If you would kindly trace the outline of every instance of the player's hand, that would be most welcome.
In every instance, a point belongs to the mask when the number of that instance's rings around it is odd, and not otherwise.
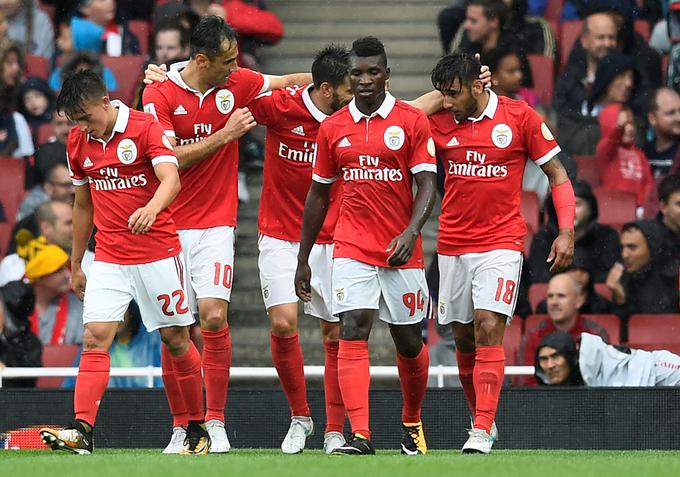
[[[253,115],[248,108],[237,108],[229,118],[223,129],[227,135],[227,142],[236,140],[240,138],[254,127],[257,125]]]
[[[72,266],[71,275],[71,289],[80,300],[83,302],[86,285],[87,280],[85,275],[80,266]]]
[[[568,231],[561,231],[553,243],[547,260],[548,263],[552,262],[550,269],[551,272],[555,272],[563,269],[569,266],[572,262],[574,254],[574,238],[572,229]]]
[[[484,88],[491,88],[491,73],[488,65],[481,64],[479,79],[482,81]],[[478,61],[481,61],[480,54],[476,52],[475,57]]]
[[[128,226],[133,234],[143,234],[149,231],[156,219],[158,211],[148,205],[138,209],[128,218]]]
[[[393,238],[390,243],[386,251],[390,254],[387,261],[390,266],[401,266],[408,262],[412,255],[416,240],[419,234],[417,231],[408,228],[399,235]]]
[[[165,64],[159,65],[149,64],[144,72],[145,74],[143,82],[148,85],[149,85],[155,82],[164,82],[167,78],[167,70]]]
[[[310,302],[312,297],[311,292],[311,269],[308,262],[298,262],[294,280],[296,294],[304,303]]]

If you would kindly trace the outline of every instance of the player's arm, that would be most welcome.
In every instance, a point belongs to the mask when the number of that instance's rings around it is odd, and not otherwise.
[[[269,82],[268,90],[272,90],[282,89],[293,86],[309,84],[313,81],[311,73],[295,73],[291,74],[276,76],[278,75],[267,75]]]
[[[413,174],[417,185],[417,191],[413,207],[411,219],[408,225],[400,235],[392,239],[387,249],[387,253],[392,252],[388,258],[388,264],[392,266],[401,266],[408,262],[412,255],[415,244],[421,230],[431,213],[436,199],[436,174],[428,171],[424,171]]]
[[[88,184],[75,186],[75,196],[74,200],[72,221],[73,225],[73,237],[71,257],[71,285],[72,289],[79,299],[83,301],[86,282],[86,278],[81,266],[82,261],[87,248],[87,245],[93,229],[93,206],[90,189]]]
[[[548,177],[551,189],[552,199],[557,213],[559,232],[557,237],[553,243],[547,261],[553,263],[549,271],[554,272],[564,268],[571,264],[574,254],[574,233],[575,199],[573,188],[566,170],[556,155],[540,167]]]
[[[160,183],[153,196],[145,206],[137,209],[128,219],[128,228],[135,234],[142,234],[148,232],[155,221],[158,214],[162,211],[172,202],[181,189],[179,176],[176,164],[169,162],[162,162],[154,165],[154,172]]]

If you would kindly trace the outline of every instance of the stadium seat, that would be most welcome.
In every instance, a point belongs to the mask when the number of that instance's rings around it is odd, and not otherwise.
[[[42,355],[43,367],[72,367],[75,360],[81,349],[80,345],[68,344],[70,345],[44,345]],[[36,387],[41,388],[56,388],[61,387],[64,377],[41,377],[37,379]]]
[[[524,238],[524,250],[525,256],[529,256],[531,248],[532,243],[535,235],[529,228]]]
[[[655,350],[666,349],[676,353],[680,354],[680,314],[637,314],[631,316],[628,322],[628,340],[630,348],[636,348],[648,350]]]
[[[143,74],[144,56],[140,55],[125,55],[118,57],[112,57],[102,54],[100,58],[103,64],[112,70],[116,78],[118,85],[118,90],[111,93],[112,98],[121,100],[129,106],[133,98],[135,90]]]
[[[129,31],[134,34],[139,41],[140,48],[141,54],[145,56],[149,54],[150,34],[150,25],[148,21],[142,20],[130,20],[127,24]]]
[[[518,365],[519,361],[518,357],[519,349],[522,333],[522,320],[519,316],[515,316],[509,326],[506,326],[503,338],[503,346],[505,351],[506,361],[506,365],[511,366]]]
[[[0,222],[0,256],[5,257],[10,241],[11,234],[12,228],[10,224],[6,222]]]
[[[530,304],[532,311],[536,310],[536,306],[544,299],[546,298],[547,294],[548,287],[548,283],[535,283],[530,285],[528,295]]]
[[[28,77],[39,77],[47,81],[49,75],[50,69],[49,60],[45,57],[34,55],[28,55],[25,60],[25,72]]]
[[[548,105],[552,103],[553,92],[554,88],[554,62],[552,58],[547,56],[541,55],[531,54],[527,56],[531,69],[534,85],[533,90],[538,96],[543,104]]]
[[[639,34],[643,39],[645,43],[648,43],[650,38],[651,30],[650,24],[644,20],[636,20],[634,23],[634,28],[635,32]]]
[[[621,328],[621,321],[618,316],[610,314],[588,314],[583,316],[584,318],[593,321],[606,330],[610,340],[610,344],[620,344]]]
[[[598,168],[595,156],[575,156],[574,159],[577,166],[577,178],[587,182],[594,188],[599,186],[601,182],[599,168]]]
[[[539,228],[539,221],[540,207],[538,195],[533,191],[527,191],[523,190],[521,194],[521,213],[526,223],[529,230],[535,234]]]
[[[581,34],[583,26],[583,20],[569,20],[561,23],[559,46],[560,60],[560,65],[559,72],[563,71],[568,59],[574,44]]]
[[[48,142],[50,138],[54,136],[54,129],[51,123],[47,123],[39,126],[36,134],[37,144],[39,146],[44,144]]]
[[[595,187],[594,192],[598,202],[599,216],[599,222],[607,225],[618,226],[627,222],[636,220],[636,213],[637,203],[636,196],[633,192],[610,190]]]
[[[13,228],[15,221],[16,212],[25,192],[24,190],[26,167],[23,160],[3,156],[0,160],[0,188],[0,201],[3,205],[7,221]]]
[[[534,328],[542,321],[550,317],[546,314],[531,314],[526,317],[524,321],[524,331],[525,333]]]
[[[661,75],[662,83],[665,83],[667,75],[669,62],[669,55],[664,53],[661,57]]]
[[[595,283],[594,286],[596,293],[597,293],[606,299],[611,301],[612,299],[612,293],[608,286],[604,283]]]
[[[564,0],[548,0],[543,16],[547,20],[558,22],[561,20],[562,12],[563,8]]]

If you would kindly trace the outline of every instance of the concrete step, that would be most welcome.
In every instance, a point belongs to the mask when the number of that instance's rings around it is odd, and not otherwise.
[[[277,56],[284,58],[291,56],[309,56],[311,66],[311,60],[315,52],[322,48],[329,43],[336,42],[342,42],[342,38],[335,38],[331,36],[326,36],[325,38],[315,39],[299,38],[291,37],[270,48],[262,51],[263,58],[265,59]],[[423,55],[432,56],[436,56],[441,54],[441,45],[436,35],[428,38],[408,39],[401,39],[397,38],[384,40],[385,47],[388,59],[388,63],[391,62],[392,55],[397,56],[419,56]],[[294,71],[288,70],[288,74]]]
[[[432,28],[436,30],[435,21],[441,9],[447,3],[442,1],[432,2],[425,1],[412,2],[400,2],[396,4],[384,2],[356,2],[348,6],[346,2],[314,2],[297,1],[293,2],[286,2],[286,6],[272,2],[268,3],[269,8],[277,14],[285,27],[289,22],[300,21],[312,21],[324,19],[333,19],[339,23],[352,21],[369,22],[385,22],[424,21],[428,20],[432,22]],[[371,34],[370,27],[365,34]]]
[[[397,22],[379,20],[371,21],[369,27],[365,21],[339,23],[325,18],[321,20],[303,21],[296,20],[287,22],[285,26],[286,34],[286,39],[294,38],[301,39],[306,38],[325,41],[330,37],[340,39],[349,46],[354,39],[364,36],[368,33],[384,41],[391,39],[406,38],[429,38],[438,36],[437,28],[430,17],[422,21]]]

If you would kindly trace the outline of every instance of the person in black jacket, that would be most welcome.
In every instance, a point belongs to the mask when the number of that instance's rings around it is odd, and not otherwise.
[[[597,282],[604,282],[610,269],[619,258],[621,251],[617,232],[609,226],[598,223],[598,206],[597,201],[588,183],[576,180],[572,182],[576,199],[575,234],[575,249],[574,260],[576,264],[587,264],[592,273],[592,281]],[[544,227],[535,235],[531,246],[528,262],[531,283],[547,283],[552,276],[545,265],[545,258],[548,254],[552,243],[557,236],[558,230],[556,213],[550,197],[546,201],[548,220]]]

